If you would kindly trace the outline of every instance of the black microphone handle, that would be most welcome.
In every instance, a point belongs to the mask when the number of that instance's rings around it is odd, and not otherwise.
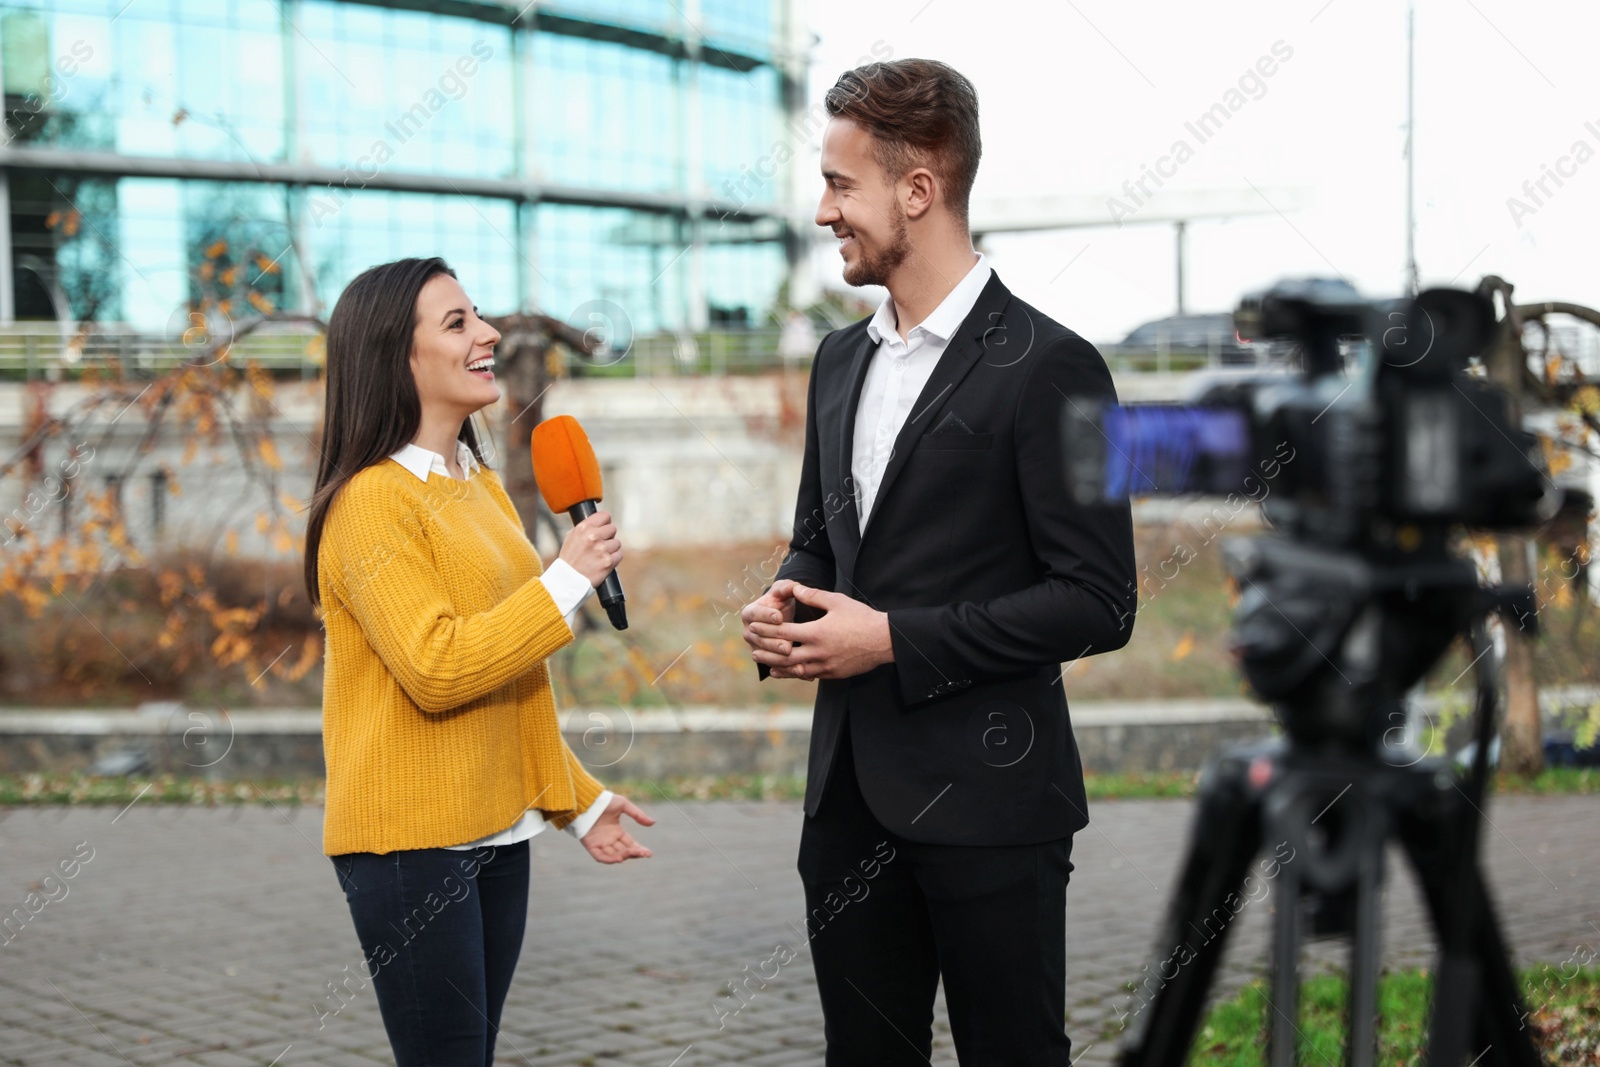
[[[598,598],[615,630],[625,630],[628,626],[625,607],[625,599],[619,579],[614,569],[603,579],[597,590]],[[597,512],[597,501],[587,500],[574,505],[567,510],[575,526]]]

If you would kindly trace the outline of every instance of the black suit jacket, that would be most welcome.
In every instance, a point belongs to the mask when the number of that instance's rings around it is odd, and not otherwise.
[[[1071,500],[1065,479],[1061,413],[1072,397],[1115,398],[1111,375],[1094,346],[1017,298],[993,275],[942,355],[895,442],[866,527],[860,531],[850,468],[855,414],[874,347],[865,320],[829,334],[820,345],[810,376],[805,447],[791,548],[775,577],[850,595],[888,614],[895,661],[856,677],[818,682],[804,810],[815,815],[847,719],[862,793],[879,822],[907,839],[941,844],[1016,845],[1061,838],[1088,823],[1082,771],[1061,681],[1061,663],[1123,646],[1131,635],[1137,591],[1129,505],[1083,506]]]

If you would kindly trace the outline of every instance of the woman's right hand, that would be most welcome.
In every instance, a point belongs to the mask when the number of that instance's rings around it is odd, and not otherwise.
[[[617,530],[608,511],[600,510],[574,526],[565,539],[558,557],[579,572],[596,588],[624,557],[617,535]]]
[[[632,858],[650,858],[653,854],[651,850],[633,839],[621,824],[620,818],[624,813],[642,826],[653,826],[655,820],[622,795],[613,795],[608,807],[580,841],[597,862],[609,864],[619,863]]]

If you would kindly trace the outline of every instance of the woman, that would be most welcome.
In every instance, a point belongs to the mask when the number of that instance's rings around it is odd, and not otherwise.
[[[492,1064],[501,1010],[520,951],[528,905],[530,837],[551,825],[572,831],[599,863],[651,856],[622,826],[623,814],[648,827],[654,821],[628,800],[609,792],[580,765],[560,735],[546,659],[573,639],[571,621],[583,601],[623,557],[615,525],[603,510],[573,528],[549,569],[544,569],[499,478],[485,464],[470,416],[501,398],[491,369],[498,332],[481,319],[444,260],[403,259],[366,270],[344,290],[329,320],[324,448],[308,519],[305,567],[309,595],[322,607],[326,641],[324,720],[327,790],[324,843],[345,893],[398,1066]]]

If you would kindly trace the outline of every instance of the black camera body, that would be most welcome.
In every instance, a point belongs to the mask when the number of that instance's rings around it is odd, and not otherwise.
[[[1234,317],[1240,336],[1256,340],[1288,339],[1299,347],[1302,373],[1279,372],[1216,383],[1189,405],[1157,404],[1104,409],[1080,402],[1069,405],[1065,432],[1072,493],[1083,502],[1128,496],[1245,492],[1261,501],[1272,524],[1305,543],[1370,552],[1413,552],[1455,525],[1497,530],[1534,526],[1555,510],[1536,437],[1521,429],[1505,391],[1468,371],[1468,362],[1492,341],[1495,325],[1491,305],[1472,292],[1432,289],[1410,300],[1367,302],[1342,280],[1289,281],[1244,299]],[[1273,483],[1262,492],[1247,481],[1259,470],[1271,470]],[[1358,355],[1354,374],[1345,375],[1346,348]]]
[[[1278,535],[1225,541],[1225,560],[1241,591],[1231,641],[1253,691],[1272,704],[1290,736],[1303,745],[1372,754],[1392,735],[1404,696],[1484,607],[1474,565],[1449,550],[1455,529],[1527,529],[1550,517],[1559,503],[1535,436],[1523,430],[1507,393],[1468,367],[1494,339],[1494,309],[1475,293],[1437,288],[1407,300],[1368,303],[1346,281],[1288,281],[1243,300],[1235,318],[1241,337],[1294,341],[1300,355],[1301,371],[1251,376],[1213,385],[1192,404],[1105,406],[1069,401],[1064,427],[1070,491],[1082,502],[1147,495],[1240,494],[1258,502]]]
[[[1291,339],[1301,345],[1304,377],[1261,384],[1226,401],[1248,406],[1257,455],[1289,445],[1301,461],[1284,466],[1282,482],[1264,503],[1270,520],[1300,540],[1330,546],[1407,553],[1457,524],[1482,529],[1524,529],[1549,517],[1554,504],[1537,439],[1520,427],[1505,391],[1468,371],[1469,360],[1492,342],[1495,326],[1492,306],[1475,293],[1436,288],[1411,299],[1367,304],[1343,281],[1288,282],[1244,301],[1235,317],[1241,335]],[[1344,379],[1340,343],[1355,336],[1368,356],[1354,378]],[[1202,397],[1202,405],[1223,401],[1225,396]]]

